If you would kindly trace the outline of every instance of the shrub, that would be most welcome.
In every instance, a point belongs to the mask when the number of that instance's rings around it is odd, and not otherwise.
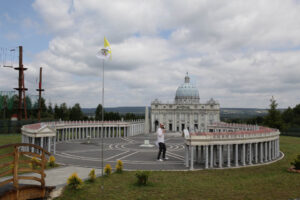
[[[38,169],[39,167],[40,162],[36,157],[32,157],[31,159],[31,163],[29,163],[30,168],[34,169]]]
[[[92,169],[89,174],[89,180],[92,182],[94,182],[96,179],[95,169]]]
[[[54,156],[50,156],[49,159],[49,166],[51,167],[55,167],[56,163],[55,162],[56,160]]]
[[[147,185],[148,180],[150,173],[150,171],[137,171],[135,175],[136,175],[137,179],[137,184],[140,185]]]
[[[295,166],[295,169],[300,170],[300,155],[298,155],[294,161],[295,162],[291,162],[291,164]]]
[[[120,159],[119,161],[118,159],[116,167],[116,172],[118,173],[122,173],[123,171],[123,163]]]
[[[109,176],[111,174],[112,170],[111,165],[109,164],[107,164],[104,169],[104,171],[105,175]]]
[[[81,180],[78,176],[77,173],[73,173],[68,179],[67,181],[67,185],[71,188],[76,190],[81,188],[83,184],[82,178]]]

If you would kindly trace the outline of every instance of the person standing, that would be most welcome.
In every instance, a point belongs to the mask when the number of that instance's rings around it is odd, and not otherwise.
[[[190,134],[187,128],[186,127],[183,131],[184,137],[185,139],[189,139],[190,138]]]
[[[164,129],[164,125],[162,124],[160,124],[160,126],[157,130],[157,143],[158,141],[159,150],[157,158],[158,161],[168,160],[168,158],[166,156],[166,147],[164,139],[165,130]],[[162,154],[162,159],[160,158],[161,156],[161,152]]]

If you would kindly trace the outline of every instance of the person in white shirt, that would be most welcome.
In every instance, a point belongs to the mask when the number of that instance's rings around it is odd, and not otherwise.
[[[166,155],[166,147],[164,139],[165,130],[164,129],[164,125],[162,124],[160,124],[160,126],[157,130],[157,141],[159,146],[159,150],[157,158],[158,162],[159,161],[167,160],[168,158],[164,155]],[[161,160],[160,156],[161,158],[161,153],[163,153],[162,158]]]
[[[184,138],[188,139],[190,136],[189,132],[187,128],[186,127],[183,131],[184,135]]]

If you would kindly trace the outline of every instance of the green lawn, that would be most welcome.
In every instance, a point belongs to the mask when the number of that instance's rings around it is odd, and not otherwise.
[[[20,143],[21,141],[21,134],[0,134],[0,146],[8,144],[16,143]],[[0,155],[1,155],[12,152],[13,150],[13,148],[6,148],[4,149],[0,149]],[[8,162],[13,161],[13,157],[6,157],[8,158],[4,158],[0,159],[0,164],[3,164]],[[9,168],[10,167],[6,167],[4,168],[0,168],[0,173],[8,170]]]
[[[126,199],[130,200],[135,199],[145,200],[150,199],[157,200],[164,199],[168,200],[181,199],[189,200],[194,199],[252,199],[258,200],[277,199],[282,199],[286,200],[300,198],[300,174],[290,173],[286,169],[290,167],[290,163],[300,152],[300,137],[296,137],[280,136],[281,151],[285,152],[285,157],[281,160],[275,163],[269,165],[236,169],[214,170],[189,171],[181,172],[152,172],[149,179],[150,183],[149,186],[141,187],[135,185],[136,180],[135,176],[135,172],[125,172],[122,174],[114,174],[109,177],[98,177],[95,183],[86,182],[83,188],[77,192],[66,188],[59,199],[79,199],[95,199],[114,199],[118,200],[122,199]],[[104,190],[101,189],[101,182],[104,182]]]

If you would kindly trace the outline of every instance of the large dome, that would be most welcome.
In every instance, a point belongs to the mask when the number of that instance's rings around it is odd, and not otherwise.
[[[179,86],[176,91],[175,102],[178,104],[192,104],[199,103],[200,100],[199,93],[198,89],[192,84],[190,83],[190,79],[188,75],[187,76],[186,74],[184,83]]]

